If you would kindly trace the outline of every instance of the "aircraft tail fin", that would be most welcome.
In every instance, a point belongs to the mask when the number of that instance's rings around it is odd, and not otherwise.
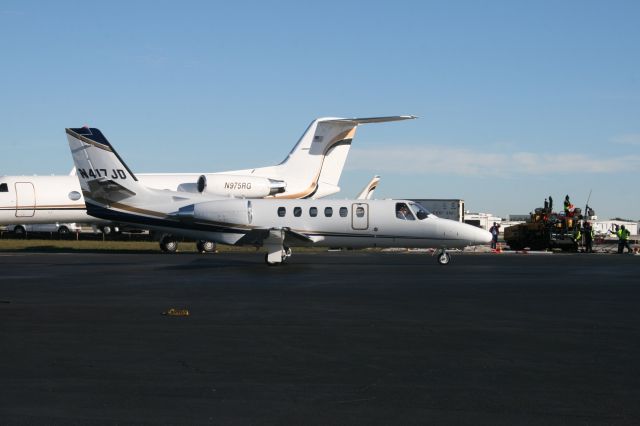
[[[86,200],[93,200],[101,204],[110,204],[133,196],[138,193],[147,191],[146,187],[142,186],[137,179],[99,129],[85,127],[81,128],[67,128],[66,131],[76,170],[84,196]]]
[[[362,118],[320,118],[313,121],[299,140],[286,159],[279,166],[257,169],[253,171],[259,175],[265,174],[272,178],[284,180],[287,184],[286,192],[276,195],[277,198],[320,198],[338,192],[340,188],[338,183],[347,158],[352,141],[355,136],[356,129],[360,124],[378,123],[413,119],[417,117],[409,116],[397,116]]]
[[[372,196],[377,187],[380,180],[380,176],[376,175],[370,181],[357,196],[356,199],[363,200],[367,200],[371,199]]]

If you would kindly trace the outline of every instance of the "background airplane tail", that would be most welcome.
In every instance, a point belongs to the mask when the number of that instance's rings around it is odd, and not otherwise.
[[[368,200],[372,198],[373,194],[376,189],[378,185],[380,180],[380,176],[375,175],[367,184],[362,190],[356,197],[356,199],[363,200]]]
[[[122,160],[99,129],[84,127],[82,128],[67,128],[66,131],[76,170],[84,196],[86,200],[93,200],[101,204],[110,204],[148,190],[138,182],[136,177]]]
[[[356,118],[349,119],[341,118],[320,118],[313,121],[288,156],[280,165],[270,168],[256,169],[257,173],[265,172],[276,176],[288,183],[286,192],[276,195],[277,198],[320,198],[340,191],[338,184],[357,128],[360,124],[387,122],[404,120],[416,118],[415,116],[390,116],[388,117]]]

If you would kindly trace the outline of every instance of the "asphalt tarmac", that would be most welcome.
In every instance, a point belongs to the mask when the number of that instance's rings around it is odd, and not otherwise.
[[[640,424],[640,255],[568,255],[462,254],[444,268],[427,254],[345,252],[341,253],[295,254],[286,266],[266,267],[261,254],[188,254],[0,253],[0,423],[5,424],[482,424],[493,425]],[[161,315],[171,308],[190,310],[188,318]]]

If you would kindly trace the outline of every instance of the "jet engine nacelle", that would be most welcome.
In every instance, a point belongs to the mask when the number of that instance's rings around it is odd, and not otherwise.
[[[197,191],[206,195],[225,196],[252,198],[260,198],[284,192],[286,187],[286,182],[262,177],[237,175],[219,174],[200,175],[196,185]]]
[[[183,219],[213,223],[226,224],[247,225],[251,223],[252,219],[251,201],[243,199],[229,199],[227,200],[218,200],[193,204],[180,208],[176,215]]]

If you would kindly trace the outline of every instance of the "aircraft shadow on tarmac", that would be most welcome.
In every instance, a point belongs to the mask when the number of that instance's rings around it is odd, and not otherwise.
[[[385,267],[392,266],[400,267],[405,266],[416,266],[416,256],[423,257],[418,262],[418,266],[432,267],[442,269],[443,267],[437,264],[433,256],[421,254],[391,253],[374,253],[352,252],[348,254],[340,253],[303,253],[295,254],[283,264],[268,267],[263,261],[264,253],[219,253],[211,255],[193,255],[199,257],[187,263],[165,265],[163,269],[180,271],[228,268],[251,268],[262,271],[283,271],[316,268],[325,268],[329,266],[365,266],[369,268],[377,266],[382,256]],[[456,255],[453,260],[460,260]]]

